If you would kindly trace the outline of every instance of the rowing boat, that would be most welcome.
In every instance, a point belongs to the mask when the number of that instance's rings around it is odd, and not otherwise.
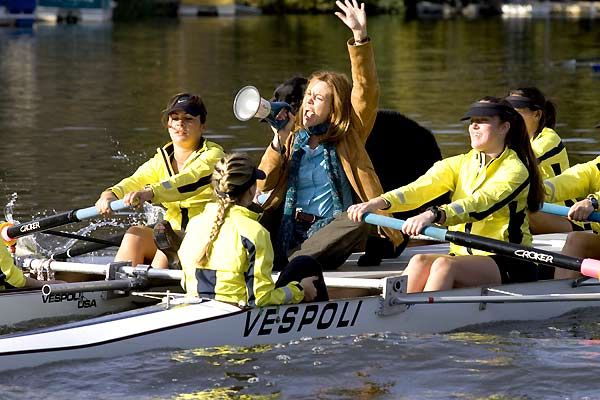
[[[287,342],[305,337],[318,337],[386,332],[412,332],[427,333],[444,332],[482,323],[512,320],[540,320],[558,316],[579,308],[600,306],[599,282],[591,279],[574,286],[572,280],[549,281],[414,294],[405,294],[405,277],[388,277],[383,280],[385,286],[381,295],[337,299],[326,302],[247,309],[242,309],[230,304],[204,299],[191,301],[183,296],[170,295],[160,304],[117,314],[30,332],[0,337],[0,370],[32,367],[51,362],[92,358],[110,358],[151,350],[177,350],[229,345],[243,346]]]
[[[600,284],[597,279],[540,281],[531,283],[487,286],[438,292],[406,294],[406,276],[395,276],[392,272],[381,278],[340,277],[342,286],[375,290],[377,294],[337,297],[325,302],[243,309],[233,305],[209,299],[188,298],[183,295],[166,294],[160,304],[107,316],[11,335],[0,336],[0,371],[37,366],[45,363],[86,358],[111,358],[144,351],[162,349],[181,350],[225,345],[246,346],[285,342],[302,338],[387,332],[407,332],[428,333],[445,332],[479,324],[504,321],[543,320],[586,307],[600,307]],[[550,252],[547,247],[556,251],[557,241],[544,239],[533,249],[470,235],[462,235],[434,227],[424,229],[426,235],[445,240],[466,242],[488,249],[494,249],[518,258],[533,258],[544,264],[578,270],[589,276],[598,274],[598,260],[582,260]],[[396,226],[399,220],[370,215],[368,222]],[[438,244],[436,250],[424,245],[418,251],[443,252]],[[49,295],[54,287],[63,290],[60,286],[50,285],[42,289]],[[327,285],[332,286],[332,276],[325,276]],[[180,271],[167,271],[173,278]],[[403,257],[409,256],[411,251],[405,251]]]
[[[40,289],[16,290],[8,290],[0,293],[0,307],[3,311],[0,321],[0,330],[18,329],[22,327],[34,327],[38,324],[48,325],[54,322],[76,318],[90,317],[132,309],[144,305],[155,304],[156,300],[142,296],[132,295],[132,289],[149,288],[149,279],[159,279],[162,284],[153,290],[163,291],[168,289],[172,292],[180,291],[181,271],[167,270],[150,270],[145,272],[151,275],[139,284],[124,288],[113,285],[116,275],[116,269],[126,277],[140,276],[142,268],[135,269],[124,263],[93,264],[84,262],[85,258],[76,261],[64,262],[23,257],[17,262],[27,271],[51,270],[55,272],[72,272],[107,277],[106,288],[97,286],[91,291],[91,283],[67,285],[75,289],[57,293],[43,294]],[[379,290],[382,284],[378,278],[400,274],[411,257],[418,252],[448,253],[448,243],[441,243],[407,248],[399,258],[387,260],[378,268],[364,268],[355,266],[359,254],[354,254],[345,265],[337,271],[325,273],[325,279],[328,286],[348,294],[348,289]],[[547,235],[537,237],[534,244],[538,247],[553,250],[560,249],[564,240],[564,235]],[[171,285],[164,285],[170,281]]]

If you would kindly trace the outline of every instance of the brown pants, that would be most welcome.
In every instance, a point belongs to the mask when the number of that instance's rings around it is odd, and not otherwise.
[[[299,256],[310,256],[319,262],[324,270],[333,270],[339,268],[354,251],[363,251],[369,234],[369,225],[363,222],[358,223],[351,221],[348,217],[346,211],[339,215],[330,223],[319,230],[300,245],[288,252],[289,261]]]

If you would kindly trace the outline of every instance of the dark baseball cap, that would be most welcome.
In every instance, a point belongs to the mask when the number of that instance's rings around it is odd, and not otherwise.
[[[206,119],[207,111],[205,106],[201,98],[197,96],[193,95],[184,94],[177,98],[167,110],[167,114],[177,111],[183,111],[190,115],[196,117],[200,116],[201,123],[204,123]]]

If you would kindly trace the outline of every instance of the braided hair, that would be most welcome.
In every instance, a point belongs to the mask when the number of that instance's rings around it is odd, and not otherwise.
[[[207,243],[202,248],[198,261],[199,264],[204,264],[208,261],[213,244],[217,237],[224,222],[227,211],[232,205],[237,204],[249,188],[255,183],[256,179],[255,173],[256,169],[253,162],[246,154],[238,153],[233,153],[222,158],[215,166],[212,176],[212,183],[218,206],[217,213],[215,217]]]

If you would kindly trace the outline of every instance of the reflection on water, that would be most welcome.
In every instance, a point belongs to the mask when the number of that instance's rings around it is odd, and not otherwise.
[[[166,20],[124,25],[36,26],[32,31],[0,30],[0,132],[3,148],[0,176],[0,204],[5,204],[17,193],[14,218],[23,221],[44,213],[91,206],[103,189],[128,175],[168,139],[159,115],[170,95],[185,90],[202,93],[208,108],[208,137],[229,149],[245,150],[257,158],[270,139],[269,128],[255,120],[240,124],[231,112],[232,100],[239,87],[253,83],[266,98],[275,86],[289,76],[324,69],[349,71],[344,42],[350,34],[333,16],[304,16]],[[31,371],[4,374],[3,399],[67,398],[72,399],[102,398],[171,399],[233,398],[356,399],[565,399],[598,398],[599,331],[597,314],[582,313],[551,321],[494,325],[446,335],[373,335],[298,341],[269,347],[214,349],[179,352],[153,352],[110,360],[56,364]],[[379,16],[369,20],[369,33],[374,42],[382,92],[380,107],[398,109],[433,131],[445,155],[454,155],[467,149],[466,126],[457,121],[471,102],[485,95],[504,95],[509,87],[532,84],[540,87],[558,106],[559,132],[565,140],[573,163],[589,160],[598,154],[597,132],[591,128],[600,120],[600,76],[590,69],[561,61],[599,56],[600,27],[596,24],[564,20],[453,20],[434,22],[405,22],[398,16]]]
[[[208,105],[208,136],[230,150],[245,150],[257,158],[269,141],[269,129],[257,120],[241,123],[235,119],[231,110],[233,96],[242,85],[255,84],[266,98],[284,78],[320,69],[349,70],[344,42],[350,34],[333,16],[253,17],[233,19],[206,19],[162,20],[126,25],[37,26],[26,34],[10,29],[0,30],[0,128],[5,154],[0,175],[0,199],[8,199],[10,192],[20,194],[15,213],[29,217],[36,211],[53,208],[59,210],[91,205],[103,189],[132,171],[169,138],[160,122],[160,113],[171,94],[184,90],[200,92]],[[564,68],[564,60],[598,57],[599,26],[566,20],[454,20],[434,22],[404,22],[399,16],[380,16],[370,19],[369,32],[374,41],[382,91],[380,106],[398,109],[434,131],[445,155],[457,154],[467,149],[466,127],[457,121],[469,103],[484,95],[504,95],[508,87],[535,83],[558,104],[559,133],[565,138],[573,163],[588,160],[599,148],[592,128],[598,120],[600,76],[589,68]]]

